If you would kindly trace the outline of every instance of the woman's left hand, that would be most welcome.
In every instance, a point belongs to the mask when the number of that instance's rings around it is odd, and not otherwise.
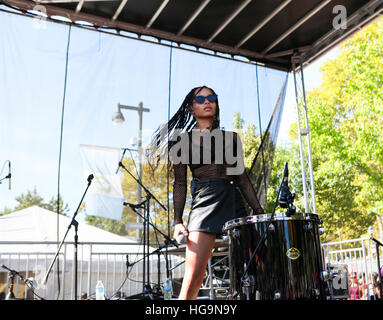
[[[189,234],[187,229],[186,228],[182,223],[179,223],[175,225],[174,229],[174,233],[173,235],[174,239],[178,239],[177,238],[181,233],[183,233],[187,238]]]

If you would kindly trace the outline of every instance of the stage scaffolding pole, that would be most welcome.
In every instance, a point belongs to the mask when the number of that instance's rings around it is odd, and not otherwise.
[[[299,54],[294,54],[291,59],[292,63],[292,69],[294,80],[296,102],[298,133],[300,149],[301,164],[303,191],[304,195],[305,213],[306,215],[312,213],[317,214],[316,205],[315,190],[313,174],[312,159],[309,124],[308,119],[303,71],[302,58]]]

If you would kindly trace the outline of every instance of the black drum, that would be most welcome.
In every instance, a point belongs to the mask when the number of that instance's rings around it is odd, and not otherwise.
[[[321,226],[322,222],[317,215],[311,214],[304,216],[300,214],[288,216],[284,213],[276,213],[267,229],[271,214],[249,216],[228,221],[223,228],[229,239],[230,293],[230,299],[249,300],[268,300],[281,299],[285,300],[306,299],[326,299],[325,287],[321,279],[323,268],[323,260],[319,236],[322,229]],[[255,254],[254,258],[250,261],[263,235],[266,237]],[[247,273],[243,274],[247,267]]]

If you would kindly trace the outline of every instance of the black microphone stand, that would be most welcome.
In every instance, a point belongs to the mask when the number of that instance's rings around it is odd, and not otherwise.
[[[42,300],[44,300],[44,299],[40,297],[34,292],[33,287],[33,282],[29,279],[25,279],[20,273],[15,270],[11,269],[4,265],[0,266],[10,272],[9,278],[11,281],[9,287],[9,291],[5,299],[6,300],[20,300],[16,298],[13,292],[14,283],[14,279],[16,275],[31,289],[32,293],[38,297]]]
[[[383,244],[379,241],[376,239],[372,237],[370,237],[370,240],[374,241],[376,246],[377,262],[379,278],[379,286],[381,298],[382,300],[382,294],[383,292],[382,287],[383,289],[382,278],[380,262],[379,247],[380,246],[382,246],[383,248]]]
[[[124,298],[127,300],[146,299],[148,296],[149,300],[153,300],[155,299],[154,295],[159,293],[158,292],[153,292],[150,286],[146,285],[143,292],[126,297]],[[173,243],[174,240],[170,239],[168,243],[168,241],[164,241],[164,244],[159,246],[159,247],[151,252],[150,252],[142,258],[132,263],[128,263],[126,267],[132,267],[138,263],[142,261],[145,261],[151,255],[157,254],[159,259],[161,252],[162,249],[168,247],[169,243]],[[158,274],[160,274],[160,266],[158,261]],[[160,278],[158,275],[158,282],[160,282],[159,278]],[[159,288],[160,287],[160,283],[158,283]]]
[[[148,195],[153,199],[160,205],[163,210],[168,211],[167,209],[154,195],[142,184],[141,179],[139,180],[135,177],[131,173],[123,164],[121,160],[119,163],[120,168],[121,167],[143,188],[147,195]],[[143,204],[145,202],[144,200]]]
[[[9,277],[10,282],[8,290],[8,294],[6,296],[5,300],[16,300],[16,298],[13,292],[14,282],[15,275],[18,274],[17,272],[11,269],[10,269],[4,265],[2,265],[2,267],[10,272]]]
[[[146,193],[146,200],[140,204],[136,206],[126,203],[124,205],[128,204],[132,207],[138,208],[138,206],[144,205],[146,218],[141,215],[135,210],[135,213],[139,215],[143,220],[144,240],[144,257],[146,257],[146,251],[149,253],[149,224],[158,232],[165,237],[167,244],[172,243],[178,246],[176,241],[174,241],[149,222],[150,199],[154,199],[160,206],[163,210],[168,211],[166,207],[144,186],[141,180],[141,176],[139,180],[124,166],[121,159],[119,163],[119,167],[121,167],[141,186]],[[144,293],[150,288],[149,281],[149,261],[145,261],[147,259],[145,258],[143,262],[143,274],[144,278],[143,285],[143,289]],[[168,257],[166,250],[165,258],[166,264],[167,275],[169,278],[169,274]],[[146,270],[147,265],[147,273],[145,276]],[[146,275],[146,280],[144,279]],[[144,282],[147,281],[147,284]]]
[[[174,245],[178,247],[176,240],[172,239],[165,234],[149,221],[149,217],[146,213],[148,213],[149,203],[151,196],[152,195],[148,194],[145,201],[139,204],[135,205],[130,203],[124,202],[123,205],[128,206],[140,217],[144,220],[144,228],[148,231],[144,233],[148,236],[144,237],[144,241],[147,237],[147,246],[144,244],[144,248],[143,258],[139,260],[132,264],[133,265],[143,260],[143,292],[144,293],[128,297],[129,298],[136,298],[149,293],[149,297],[151,297],[151,291],[149,277],[149,256],[155,254],[159,254],[163,248],[166,248],[170,245]],[[152,252],[149,251],[149,225],[156,231],[162,235],[165,239],[164,244],[159,246],[160,247]],[[144,216],[140,214],[140,213],[136,211],[137,208],[141,208],[143,205],[147,210]],[[166,253],[166,255],[166,261],[168,258]],[[168,265],[166,262],[166,266],[168,269]],[[145,250],[145,247],[147,247],[147,250]],[[146,273],[146,267],[148,268]],[[147,279],[144,278],[147,277]]]
[[[287,208],[286,215],[289,216],[295,213],[295,208],[292,204],[293,200],[295,196],[290,193],[288,185],[288,163],[286,162],[284,171],[284,175],[281,183],[279,187],[277,196],[274,205],[272,213],[269,219],[265,228],[265,232],[262,237],[258,242],[256,247],[252,253],[250,258],[248,262],[245,266],[243,274],[241,278],[240,286],[239,291],[235,294],[233,298],[236,299],[238,295],[241,296],[243,295],[243,287],[246,282],[246,279],[250,279],[248,273],[248,271],[255,258],[258,251],[264,243],[265,240],[269,231],[269,227],[274,217],[276,208],[278,204],[283,208]],[[287,205],[283,201],[282,202],[280,196],[283,189],[287,197]]]
[[[93,173],[87,177],[88,184],[85,191],[75,212],[64,236],[54,257],[43,280],[43,284],[44,286],[47,282],[50,272],[51,271],[56,260],[60,252],[61,248],[64,243],[70,229],[72,225],[73,225],[75,229],[74,243],[74,255],[75,277],[75,300],[77,300],[77,284],[78,280],[77,275],[78,262],[77,264],[78,256],[77,252],[78,250],[78,223],[75,219],[77,215],[84,198],[91,184],[92,180],[94,177]]]

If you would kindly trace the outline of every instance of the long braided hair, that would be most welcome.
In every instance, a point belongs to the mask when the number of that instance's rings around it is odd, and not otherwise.
[[[176,142],[173,135],[178,135],[180,130],[183,132],[189,132],[197,127],[197,122],[194,116],[189,112],[189,108],[192,107],[194,98],[204,87],[209,90],[214,94],[215,94],[214,90],[206,86],[194,87],[186,96],[178,110],[168,122],[159,126],[153,135],[147,151],[147,160],[154,173],[155,170],[159,168],[160,159],[167,159],[166,163],[169,168],[170,164],[168,160],[169,152],[171,148]],[[219,105],[217,97],[216,104],[216,114],[212,125],[212,129],[220,128]]]

